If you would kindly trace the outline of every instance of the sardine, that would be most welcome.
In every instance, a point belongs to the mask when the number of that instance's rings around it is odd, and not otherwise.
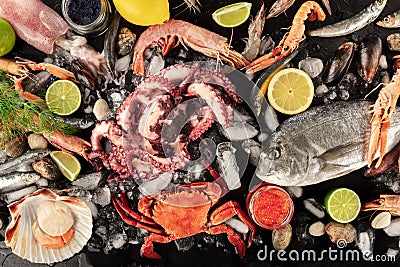
[[[74,117],[69,117],[63,116],[65,117],[57,116],[56,119],[60,121],[64,122],[69,125],[75,128],[80,129],[87,129],[94,125],[96,122],[96,120],[92,117],[87,116],[85,117],[78,117],[80,118]]]
[[[37,149],[33,150],[30,150],[26,152],[22,155],[18,157],[7,160],[4,164],[0,164],[0,175],[4,175],[13,172],[17,171],[20,167],[22,165],[28,164],[33,162],[48,155],[49,155],[50,151],[49,149]]]
[[[271,7],[266,18],[267,19],[279,16],[280,14],[284,12],[294,4],[295,0],[278,0],[274,2],[274,3]]]
[[[21,199],[26,196],[33,193],[38,189],[37,186],[33,185],[32,186],[26,187],[19,190],[8,192],[0,195],[0,199],[4,201],[8,204],[9,204],[20,199]]]
[[[388,15],[381,20],[376,23],[377,25],[386,28],[399,28],[400,26],[400,10],[398,11],[393,13],[389,15]]]
[[[0,193],[3,193],[12,191],[20,189],[36,183],[41,177],[42,176],[35,172],[30,172],[28,173],[11,173],[6,175],[0,176]]]
[[[359,100],[355,101],[338,102],[313,108],[298,115],[291,117],[278,127],[277,131],[271,135],[268,145],[263,148],[256,174],[261,180],[282,186],[305,186],[318,183],[345,175],[367,165],[367,157],[371,115],[369,112],[372,102]],[[388,133],[387,151],[391,151],[400,140],[400,107],[391,120],[391,126]]]
[[[107,68],[107,70],[113,79],[115,79],[116,75],[114,69],[115,69],[116,53],[116,45],[119,25],[121,16],[118,12],[115,12],[112,21],[108,30],[105,36],[104,43],[104,55]]]
[[[357,70],[359,74],[366,83],[370,83],[372,82],[378,68],[380,58],[382,54],[382,41],[378,36],[374,34],[370,34],[365,37],[361,42],[358,49],[357,54],[356,60]]]
[[[309,36],[326,37],[332,37],[343,36],[357,31],[363,28],[374,21],[380,14],[386,5],[387,0],[375,0],[375,1],[355,15],[349,18],[339,22],[316,29],[308,31]]]

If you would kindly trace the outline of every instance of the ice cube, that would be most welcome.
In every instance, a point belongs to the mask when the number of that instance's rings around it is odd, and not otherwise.
[[[315,90],[315,94],[318,96],[322,96],[328,93],[329,91],[328,87],[324,84],[322,84],[318,86]]]
[[[373,250],[374,236],[373,231],[371,232],[362,232],[358,233],[356,243],[361,252],[362,252],[364,259],[372,259],[373,254]]]
[[[391,237],[395,237],[400,236],[400,218],[398,218],[393,220],[392,220],[389,226],[383,229],[386,234]]]
[[[123,247],[127,242],[127,236],[122,233],[119,233],[112,236],[109,238],[112,240],[112,244],[114,248],[118,249]]]
[[[249,230],[248,226],[240,220],[236,218],[230,218],[230,219],[225,222],[225,223],[233,228],[238,232],[244,234],[246,234]]]
[[[180,251],[187,251],[195,245],[194,237],[192,236],[190,236],[188,237],[175,240],[175,244],[179,252]]]
[[[152,195],[157,193],[166,188],[170,183],[173,177],[173,172],[165,172],[155,179],[148,181],[142,183],[139,187],[140,192],[144,195]]]
[[[221,125],[223,135],[227,138],[232,141],[238,141],[243,140],[250,139],[254,137],[259,133],[257,129],[248,123],[244,121],[240,122],[233,122],[233,123],[230,127],[226,128],[222,128],[222,126]]]
[[[287,186],[289,187],[285,187],[286,191],[292,196],[298,198],[300,198],[302,196],[303,192],[303,188],[300,186]]]
[[[325,215],[325,210],[323,205],[317,202],[314,198],[310,198],[303,201],[304,207],[310,212],[316,216],[317,218],[322,219]]]
[[[385,70],[389,67],[388,66],[386,55],[381,55],[381,56],[379,60],[379,67],[384,70]]]
[[[309,57],[300,61],[298,65],[299,69],[303,70],[304,71],[312,78],[314,78],[318,76],[322,71],[324,66],[322,60],[318,58],[313,58]]]
[[[261,39],[261,41],[259,53],[260,56],[265,54],[272,50],[275,46],[275,43],[270,35],[266,34],[268,35],[264,35]]]
[[[247,139],[249,140],[244,140],[242,144],[242,147],[245,152],[249,154],[250,158],[249,159],[250,164],[254,165],[252,166],[257,166],[260,157],[261,151],[261,145],[254,140],[252,139]]]
[[[236,149],[232,147],[231,142],[223,142],[217,145],[217,160],[219,167],[221,170],[221,176],[225,181],[229,190],[233,190],[239,188],[241,185],[239,173],[239,168],[236,160],[235,153]]]
[[[79,187],[86,190],[92,190],[96,189],[99,185],[102,179],[103,175],[101,172],[96,172],[94,173],[82,175],[79,175],[76,180],[72,182],[72,185],[75,186]]]

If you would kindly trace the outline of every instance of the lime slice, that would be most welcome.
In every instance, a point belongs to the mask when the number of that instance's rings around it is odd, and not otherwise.
[[[345,188],[338,188],[332,190],[326,195],[324,203],[327,211],[331,218],[336,221],[340,223],[347,223],[352,221],[356,218],[360,211],[361,205],[360,199],[357,194],[353,191],[349,189]]]
[[[238,2],[240,3],[236,3],[229,5],[225,6],[215,11],[212,15],[212,17],[217,24],[223,27],[235,27],[240,25],[246,21],[249,17],[252,4],[247,2]]]
[[[149,1],[139,0],[113,0],[115,7],[122,17],[126,20],[133,24],[144,26],[149,26],[157,24],[161,24],[169,19],[170,15],[169,10],[169,5],[168,0],[153,0]]]
[[[270,103],[273,108],[282,113],[290,115],[294,115],[306,110],[311,105],[314,95],[314,85],[309,75],[303,71],[295,68],[288,68],[280,71],[273,76],[268,86],[267,96]]]
[[[50,156],[56,164],[61,172],[65,177],[71,181],[75,180],[79,174],[81,169],[81,165],[79,161],[76,157],[69,153],[62,151],[54,151],[50,153]]]
[[[14,30],[10,24],[5,20],[0,18],[0,56],[2,56],[6,54],[11,51],[15,44],[16,39],[16,35]]]
[[[55,113],[59,115],[69,115],[73,113],[80,107],[81,101],[81,94],[78,86],[74,83],[68,80],[58,80],[51,84],[47,90],[45,98],[47,106]]]

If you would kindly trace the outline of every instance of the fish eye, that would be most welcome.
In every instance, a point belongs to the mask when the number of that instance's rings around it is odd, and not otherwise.
[[[277,147],[273,147],[275,148],[271,148],[268,153],[268,158],[271,160],[278,159],[280,157],[281,153],[280,149]]]
[[[382,20],[386,23],[389,23],[390,22],[390,18],[388,17],[386,17]]]

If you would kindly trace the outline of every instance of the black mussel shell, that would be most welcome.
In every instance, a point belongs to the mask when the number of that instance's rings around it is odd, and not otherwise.
[[[357,53],[356,64],[357,70],[362,79],[367,83],[371,83],[372,82],[377,70],[382,52],[382,41],[376,34],[370,34],[364,37],[359,46]]]
[[[330,84],[335,84],[339,83],[347,72],[353,58],[356,47],[355,43],[351,42],[347,42],[339,46],[334,55],[326,66],[321,76],[323,83]]]

